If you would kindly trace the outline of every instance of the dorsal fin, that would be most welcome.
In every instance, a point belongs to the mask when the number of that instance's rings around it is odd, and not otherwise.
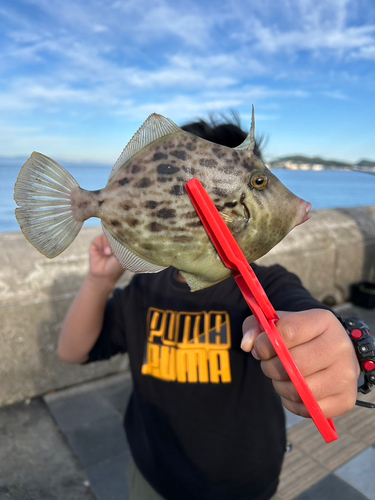
[[[102,224],[103,230],[107,238],[113,253],[117,259],[120,264],[123,268],[135,273],[157,273],[167,268],[160,266],[151,263],[143,259],[132,252],[126,247],[119,242],[110,232],[108,228],[103,222]]]
[[[250,131],[243,143],[233,149],[241,151],[246,150],[250,153],[254,152],[255,142],[255,121],[254,110],[254,106],[252,106],[252,119]]]
[[[118,159],[115,163],[110,175],[109,179],[110,181],[122,165],[138,152],[154,141],[164,136],[181,131],[181,130],[173,121],[158,114],[155,113],[150,115],[140,128],[134,135],[123,151]]]

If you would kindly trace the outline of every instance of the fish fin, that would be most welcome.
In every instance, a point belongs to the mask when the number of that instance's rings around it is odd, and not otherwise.
[[[246,150],[250,153],[254,152],[255,142],[255,123],[254,106],[252,106],[252,119],[250,131],[243,143],[232,149],[240,151],[245,150]]]
[[[110,181],[119,169],[132,157],[146,146],[150,144],[154,141],[164,136],[181,131],[181,130],[173,121],[158,114],[155,113],[150,115],[140,128],[134,135],[123,151],[114,165],[109,178]]]
[[[187,272],[183,271],[179,271],[180,274],[187,283],[189,287],[192,292],[196,291],[202,288],[202,286],[197,277],[197,276]]]
[[[194,274],[184,271],[179,271],[180,275],[184,278],[187,283],[189,287],[191,292],[199,291],[199,290],[210,287],[211,286],[216,283],[205,281],[200,277]]]
[[[231,213],[225,211],[221,211],[220,214],[224,221],[227,225],[232,223],[234,221],[235,217],[235,215]]]
[[[103,230],[108,240],[113,253],[122,267],[134,273],[157,273],[167,268],[165,267],[159,266],[149,262],[143,259],[135,254],[117,240],[111,233],[105,223],[102,223]]]
[[[49,258],[55,257],[65,250],[72,242],[78,234],[83,224],[75,220],[72,213],[70,196],[72,189],[80,187],[73,177],[61,166],[56,162],[40,153],[34,152],[24,165],[21,170],[14,188],[14,199],[19,206],[15,211],[16,218],[25,237],[37,250]]]

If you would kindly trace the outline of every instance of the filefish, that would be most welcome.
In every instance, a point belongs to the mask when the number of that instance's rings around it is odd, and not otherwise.
[[[23,233],[30,243],[48,258],[54,258],[66,249],[77,236],[85,220],[91,217],[99,217],[115,257],[123,267],[135,273],[155,273],[172,266],[179,270],[192,291],[206,288],[231,276],[231,271],[225,267],[212,244],[186,192],[185,183],[193,178],[199,178],[250,263],[261,257],[279,242],[295,226],[307,220],[312,205],[302,200],[289,191],[253,152],[255,144],[254,108],[250,132],[242,144],[234,149],[210,142],[183,130],[169,119],[153,113],[135,134],[115,163],[105,188],[97,191],[85,191],[62,166],[42,154],[34,152],[22,168],[15,185],[16,217]]]

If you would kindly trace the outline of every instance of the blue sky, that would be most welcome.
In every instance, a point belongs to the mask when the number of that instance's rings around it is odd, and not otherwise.
[[[267,160],[287,154],[318,155],[350,161],[366,158],[375,159],[375,2],[371,0],[81,0],[0,0],[0,156],[29,156],[34,149],[57,159],[113,163],[133,134],[151,112],[160,112],[180,125],[200,117],[207,118],[210,113],[239,112],[244,130],[249,128],[251,105],[255,105],[257,135],[263,134],[269,138],[264,153]]]

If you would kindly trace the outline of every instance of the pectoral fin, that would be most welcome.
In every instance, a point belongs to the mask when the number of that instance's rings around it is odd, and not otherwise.
[[[108,240],[113,253],[117,259],[120,264],[123,268],[135,273],[157,273],[167,268],[154,264],[149,262],[143,259],[132,252],[128,248],[123,245],[111,234],[109,230],[103,222],[102,226],[105,234]]]
[[[183,271],[179,271],[181,276],[185,279],[189,287],[191,292],[193,292],[210,287],[215,284],[220,282],[227,278],[230,273],[229,272],[225,275],[220,276],[217,281],[209,281],[198,275]]]

